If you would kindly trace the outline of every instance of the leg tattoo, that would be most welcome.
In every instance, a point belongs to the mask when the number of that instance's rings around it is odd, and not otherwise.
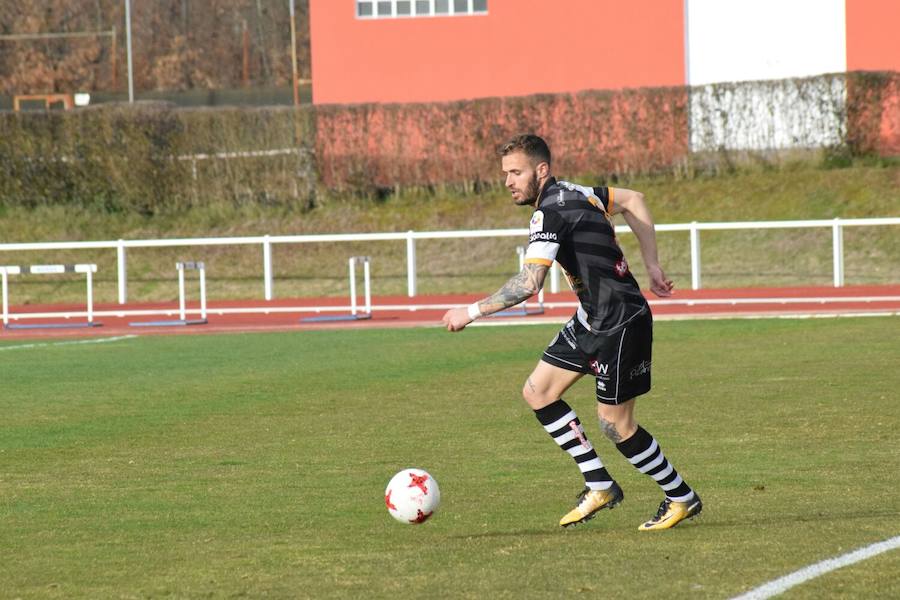
[[[600,426],[602,431],[606,437],[615,443],[619,443],[622,441],[622,437],[616,428],[615,423],[606,420],[600,417]]]

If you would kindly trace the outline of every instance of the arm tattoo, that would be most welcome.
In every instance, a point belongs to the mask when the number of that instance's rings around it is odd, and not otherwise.
[[[527,379],[527,383],[531,390],[531,391],[536,392],[536,388],[531,379],[530,376]]]
[[[606,437],[617,444],[623,440],[616,427],[614,422],[604,420],[601,416],[600,421],[600,425],[601,429]]]
[[[545,264],[526,263],[521,271],[511,279],[493,295],[479,303],[483,313],[492,313],[518,304],[536,294],[542,287],[548,268]]]

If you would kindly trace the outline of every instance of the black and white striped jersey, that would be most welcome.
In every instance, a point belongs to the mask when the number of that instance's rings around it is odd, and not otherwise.
[[[544,187],[530,222],[529,244],[524,262],[551,265],[555,259],[565,271],[570,285],[580,300],[578,315],[583,325],[598,333],[613,330],[648,310],[649,306],[629,268],[622,251],[618,244],[609,213],[614,203],[613,190],[606,187],[593,188],[599,200],[588,198],[580,192],[565,190],[552,177]]]

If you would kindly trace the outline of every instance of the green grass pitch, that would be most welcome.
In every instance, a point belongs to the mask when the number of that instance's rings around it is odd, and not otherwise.
[[[582,487],[572,460],[552,444],[520,397],[522,382],[559,326],[478,327],[456,334],[427,329],[140,337],[100,344],[0,341],[0,596],[15,598],[289,597],[294,598],[564,598],[569,597],[728,598],[797,569],[900,534],[900,362],[900,319],[880,318],[658,322],[655,330],[654,390],[637,403],[638,420],[659,439],[668,457],[705,500],[704,516],[665,533],[639,533],[636,526],[652,514],[663,496],[650,479],[635,472],[598,430],[591,382],[581,381],[566,399],[580,415],[602,459],[626,491],[624,504],[571,531],[555,525]],[[900,597],[900,552],[892,551],[805,583],[785,594],[787,598]],[[393,473],[411,465],[429,470],[439,481],[444,501],[434,519],[421,526],[401,526],[387,514],[383,490]]]

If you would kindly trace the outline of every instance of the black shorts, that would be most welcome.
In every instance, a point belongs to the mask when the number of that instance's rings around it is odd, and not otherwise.
[[[648,392],[651,387],[652,316],[647,310],[623,326],[608,333],[596,334],[587,329],[576,317],[572,318],[554,338],[542,356],[542,361],[566,370],[595,375],[597,400],[601,403],[615,405]]]

